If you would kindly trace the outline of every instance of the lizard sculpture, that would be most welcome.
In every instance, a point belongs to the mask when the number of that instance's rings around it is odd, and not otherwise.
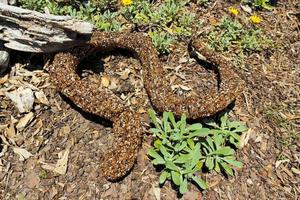
[[[49,72],[52,80],[58,90],[72,101],[83,110],[97,115],[113,122],[113,133],[115,138],[114,145],[114,149],[106,154],[105,158],[101,164],[102,174],[109,180],[117,180],[127,174],[133,166],[136,160],[136,156],[142,141],[142,137],[143,129],[140,114],[134,112],[127,106],[111,91],[107,89],[94,90],[86,80],[82,80],[76,72],[76,69],[81,60],[96,51],[105,51],[115,49],[125,49],[133,52],[136,58],[140,60],[144,71],[143,76],[144,86],[154,109],[159,112],[167,111],[171,111],[177,116],[184,114],[189,118],[196,119],[212,115],[226,108],[242,91],[244,87],[244,83],[223,58],[207,49],[205,45],[199,40],[194,40],[191,44],[195,50],[199,52],[213,65],[217,67],[220,81],[219,89],[208,94],[197,94],[186,97],[182,97],[174,93],[162,67],[156,51],[149,37],[142,33],[116,33],[94,32],[90,40],[86,45],[75,48],[67,52],[57,53],[54,57],[49,67]]]

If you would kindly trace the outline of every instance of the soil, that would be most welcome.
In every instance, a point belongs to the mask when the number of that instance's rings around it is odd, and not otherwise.
[[[278,1],[278,5],[272,12],[262,11],[255,12],[264,19],[259,26],[274,40],[275,48],[252,54],[243,58],[242,65],[235,65],[235,70],[246,83],[247,87],[230,110],[230,117],[246,122],[249,128],[245,138],[246,144],[238,153],[238,157],[244,164],[242,169],[237,170],[234,177],[226,177],[222,175],[204,173],[200,175],[209,183],[209,190],[201,191],[193,185],[189,185],[189,192],[180,198],[169,182],[162,187],[158,187],[158,174],[146,154],[153,138],[150,134],[146,134],[135,167],[125,178],[117,182],[109,182],[102,177],[98,166],[103,153],[113,145],[113,138],[111,134],[111,123],[96,116],[83,112],[55,90],[43,65],[42,56],[13,52],[14,64],[10,72],[0,78],[0,199],[131,199],[168,200],[179,198],[188,200],[203,199],[300,199],[300,55],[300,28],[299,23],[300,5],[298,0]],[[80,72],[82,77],[89,80],[96,87],[109,80],[107,87],[135,110],[148,116],[143,108],[152,106],[145,91],[141,76],[142,70],[139,61],[129,55],[113,52],[88,59],[97,61],[94,65],[84,64]],[[216,84],[214,74],[199,66],[195,59],[191,58],[187,50],[187,41],[182,41],[174,48],[171,55],[161,58],[164,67],[174,85],[174,91],[185,96],[192,92],[206,92]],[[35,98],[32,110],[33,118],[28,120],[25,113],[20,114],[17,108],[5,94],[20,87],[29,88],[35,93],[40,92],[44,93],[46,98]],[[235,4],[216,0],[209,8],[199,10],[199,17],[204,21],[203,28],[211,26],[210,22],[218,20],[227,13],[227,8]],[[235,63],[236,55],[230,51],[223,54],[229,62]],[[99,79],[100,73],[104,73],[107,80]],[[197,87],[204,84],[209,85],[209,88]]]

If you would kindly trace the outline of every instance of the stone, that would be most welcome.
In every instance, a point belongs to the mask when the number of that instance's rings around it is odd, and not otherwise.
[[[10,58],[8,50],[4,49],[6,48],[1,48],[1,45],[0,47],[0,75],[2,75],[6,70],[7,72],[7,70],[9,66],[9,62]]]

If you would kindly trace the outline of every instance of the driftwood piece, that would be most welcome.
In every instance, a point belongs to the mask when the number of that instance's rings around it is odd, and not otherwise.
[[[74,19],[68,16],[59,16],[44,14],[38,12],[7,5],[0,3],[0,40],[5,41],[5,47],[16,50],[28,52],[41,52],[45,53],[59,51],[75,46],[87,40],[90,36],[93,30],[93,25],[87,22]]]

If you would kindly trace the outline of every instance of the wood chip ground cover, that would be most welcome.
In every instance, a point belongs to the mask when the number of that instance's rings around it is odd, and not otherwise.
[[[30,55],[19,55],[15,51],[17,62],[7,76],[0,77],[0,199],[157,199],[177,199],[176,192],[169,183],[162,188],[158,188],[158,174],[145,154],[151,143],[151,136],[146,134],[142,149],[139,154],[137,164],[131,173],[120,182],[112,183],[105,180],[100,173],[99,164],[102,154],[112,145],[113,139],[110,133],[110,123],[94,116],[81,112],[78,108],[56,92],[49,79],[47,72],[25,62]],[[299,82],[300,72],[300,56],[299,11],[299,3],[295,0],[279,1],[278,7],[272,12],[257,12],[263,20],[259,26],[272,38],[277,47],[271,50],[252,54],[244,59],[244,67],[236,66],[235,70],[247,83],[247,88],[238,100],[229,116],[247,122],[250,129],[244,136],[245,146],[238,154],[239,159],[244,162],[244,166],[235,176],[228,179],[220,175],[206,173],[203,177],[210,183],[210,190],[202,192],[191,185],[187,194],[181,199],[298,199],[300,194],[300,177],[299,173],[300,161],[300,86]],[[138,112],[144,113],[150,102],[144,89],[141,77],[142,70],[138,61],[130,57],[117,54],[103,55],[99,62],[103,63],[104,69],[96,68],[87,69],[84,65],[81,73],[82,77],[88,79],[96,88],[102,85],[112,90],[125,102]],[[169,57],[163,58],[165,69],[174,85],[174,90],[180,94],[187,95],[191,92],[206,92],[197,90],[197,85],[210,83],[214,84],[214,76],[201,68],[188,56],[186,48],[187,41],[183,41]],[[21,87],[30,89],[33,93],[34,103],[31,109],[21,114],[17,106],[6,94],[15,91]],[[227,8],[234,5],[216,0],[213,7],[201,10],[200,18],[205,22],[210,22],[203,27],[211,26],[211,21],[218,20],[227,13]],[[236,55],[230,51],[223,55],[233,63]],[[97,73],[106,73],[106,80],[99,79]],[[196,79],[193,73],[198,73]]]

